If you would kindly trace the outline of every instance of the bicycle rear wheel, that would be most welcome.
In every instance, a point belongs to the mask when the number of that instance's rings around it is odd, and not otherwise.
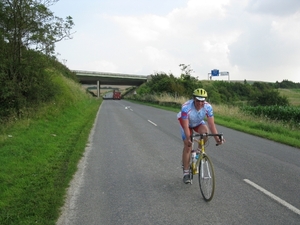
[[[213,198],[215,187],[215,178],[214,169],[212,163],[210,159],[207,155],[203,155],[203,156],[199,164],[199,185],[201,193],[205,201],[209,201]]]
[[[190,184],[192,184],[193,178],[193,174],[192,165],[190,165],[189,173],[190,179]]]

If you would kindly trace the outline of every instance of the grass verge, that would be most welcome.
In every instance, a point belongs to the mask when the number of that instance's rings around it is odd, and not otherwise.
[[[76,83],[61,76],[55,76],[54,82],[60,83],[60,92],[55,101],[40,108],[29,118],[21,120],[8,124],[0,129],[1,133],[0,144],[0,225],[13,224],[41,224],[45,225],[50,224],[55,224],[59,216],[60,207],[64,204],[64,196],[69,183],[77,169],[77,164],[82,156],[101,101],[90,97]]]

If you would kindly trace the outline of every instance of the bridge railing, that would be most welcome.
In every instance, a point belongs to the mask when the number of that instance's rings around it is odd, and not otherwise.
[[[76,73],[76,75],[95,76],[97,76],[102,75],[108,77],[125,77],[123,76],[130,78],[139,78],[144,79],[148,77],[150,75],[139,75],[127,74],[119,73],[105,72],[89,71],[77,70],[73,70],[71,71]]]

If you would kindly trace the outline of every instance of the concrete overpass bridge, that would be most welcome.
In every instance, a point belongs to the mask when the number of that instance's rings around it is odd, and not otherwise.
[[[128,86],[138,86],[150,79],[150,75],[147,76],[143,75],[138,75],[126,74],[118,73],[102,72],[90,71],[72,70],[76,75],[76,76],[81,84],[92,85],[96,85],[97,87],[97,95],[99,98],[100,94],[100,86],[103,85],[116,85],[123,86],[121,85]]]

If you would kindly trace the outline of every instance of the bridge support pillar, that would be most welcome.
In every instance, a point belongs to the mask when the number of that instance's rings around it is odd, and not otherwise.
[[[100,82],[101,81],[97,80],[97,96],[99,99],[100,95]]]

